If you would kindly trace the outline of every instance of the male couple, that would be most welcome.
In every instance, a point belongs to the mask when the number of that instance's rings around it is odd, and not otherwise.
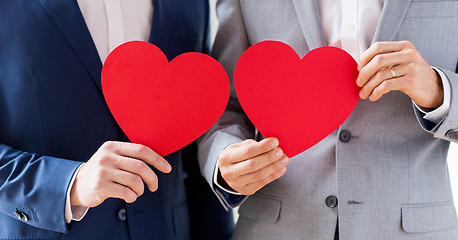
[[[361,100],[350,118],[334,132],[310,149],[291,159],[282,154],[275,137],[254,142],[255,129],[242,111],[233,90],[227,110],[219,121],[199,142],[199,158],[203,174],[225,207],[240,206],[240,215],[234,235],[236,239],[458,239],[456,214],[453,205],[446,163],[449,142],[458,139],[457,127],[456,92],[458,76],[454,71],[458,60],[458,1],[376,0],[367,1],[295,0],[220,0],[218,6],[220,26],[212,54],[224,65],[231,79],[238,56],[251,45],[264,40],[278,40],[289,44],[301,57],[312,49],[326,45],[341,47],[359,61],[359,78],[354,80],[361,88]],[[119,238],[124,239],[189,239],[185,200],[178,152],[168,156],[168,163],[151,150],[134,144],[105,141],[122,139],[123,135],[106,108],[99,87],[101,45],[110,48],[123,40],[108,44],[97,40],[89,21],[93,8],[84,11],[83,1],[36,0],[28,1],[7,0],[0,3],[2,30],[0,104],[1,179],[0,198],[0,238],[61,239]],[[171,58],[182,52],[201,50],[206,30],[204,1],[155,0],[153,4],[152,29],[149,40],[157,45]],[[111,30],[109,22],[127,20],[114,17],[113,12],[127,12],[132,2],[114,6],[105,0],[108,39],[118,39],[139,24],[124,27],[124,34]],[[87,207],[98,205],[106,197],[114,197],[89,210],[80,222],[65,223],[65,216],[81,217]],[[147,7],[140,7],[129,15],[139,18]],[[155,194],[141,187],[143,181],[149,187]],[[152,165],[155,170],[151,172],[144,163]],[[208,223],[206,230],[211,231],[214,227]],[[88,161],[82,168],[78,161]]]

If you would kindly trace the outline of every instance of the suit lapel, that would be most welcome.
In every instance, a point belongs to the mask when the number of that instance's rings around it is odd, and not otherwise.
[[[393,41],[399,29],[403,19],[410,5],[411,0],[386,0],[384,5],[380,19],[373,39],[373,43],[381,41]]]
[[[89,31],[87,27],[76,0],[38,0],[56,25],[66,40],[71,46],[91,76],[99,90],[102,91],[101,84],[101,74],[102,64],[96,48]]]
[[[310,50],[320,47],[325,46],[326,44],[325,36],[320,15],[319,14],[318,6],[316,0],[292,0],[301,28],[307,44]]]

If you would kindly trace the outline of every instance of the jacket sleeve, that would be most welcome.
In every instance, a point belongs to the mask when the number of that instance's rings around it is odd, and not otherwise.
[[[443,118],[440,122],[435,125],[430,122],[424,120],[423,115],[417,110],[415,111],[418,121],[424,130],[429,132],[437,138],[458,143],[458,74],[448,70],[438,68],[445,74],[450,82],[451,90],[451,95],[450,110],[447,116]]]
[[[239,57],[250,45],[243,21],[242,13],[238,1],[228,0],[220,0],[217,4],[217,10],[220,24],[213,48],[212,55],[222,64],[226,71],[231,82],[231,92],[229,102],[225,112],[217,123],[203,136],[198,141],[199,147],[198,156],[202,174],[210,185],[217,196],[223,204],[225,208],[238,206],[229,203],[213,183],[213,177],[214,171],[220,152],[229,145],[234,143],[241,142],[246,139],[254,138],[255,134],[255,129],[243,111],[237,99],[235,91],[233,78],[235,66]]]
[[[0,144],[0,212],[34,227],[63,233],[68,230],[65,221],[65,205],[67,189],[74,172],[82,162],[80,162],[57,158],[19,151],[12,148],[4,144]]]

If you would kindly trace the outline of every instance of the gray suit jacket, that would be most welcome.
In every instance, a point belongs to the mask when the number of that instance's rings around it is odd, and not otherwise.
[[[361,100],[348,120],[333,133],[310,149],[291,159],[286,175],[247,198],[240,208],[240,216],[235,233],[235,239],[289,239],[332,239],[338,222],[341,240],[386,239],[457,239],[457,218],[452,199],[446,159],[450,141],[457,141],[458,135],[458,75],[454,72],[458,62],[458,1],[412,0],[386,0],[378,27],[373,41],[387,41],[410,40],[429,63],[443,71],[451,82],[452,94],[450,114],[432,130],[427,130],[420,115],[413,107],[410,98],[401,92],[391,92],[376,102]],[[242,52],[255,43],[265,40],[278,40],[289,44],[302,57],[310,50],[326,44],[316,2],[312,0],[220,0],[218,6],[220,25],[213,51],[215,57],[221,62],[232,80],[235,65]],[[219,153],[230,144],[254,137],[255,129],[243,112],[232,89],[230,102],[226,112],[213,128],[200,141],[199,156],[203,174],[212,186],[212,176]],[[328,208],[324,200],[331,195],[338,196],[338,207]],[[344,129],[349,131],[353,137],[347,142],[340,142],[339,133]],[[220,195],[219,197],[226,206],[231,206]]]

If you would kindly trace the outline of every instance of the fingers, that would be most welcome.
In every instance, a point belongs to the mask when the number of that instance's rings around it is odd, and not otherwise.
[[[285,167],[280,170],[281,171],[276,172],[271,175],[267,177],[262,180],[249,184],[246,186],[245,186],[243,191],[246,193],[243,195],[252,195],[263,187],[272,182],[283,176],[287,171],[287,168]]]
[[[258,142],[251,140],[247,140],[241,143],[233,145],[227,149],[232,151],[223,151],[221,156],[220,154],[220,159],[231,159],[232,163],[240,162],[252,158],[270,151],[278,147],[279,143],[276,138],[268,138]]]
[[[280,158],[284,156],[284,155],[283,151],[279,148],[275,148],[275,149],[271,151],[261,155],[259,155],[255,157],[242,162],[234,167],[237,172],[241,175],[249,174],[250,173],[255,172],[273,163],[277,162]]]
[[[156,191],[158,187],[158,177],[148,164],[152,165],[164,172],[170,172],[171,168],[167,161],[148,148],[144,146],[137,144],[117,142],[105,142],[99,149],[80,169],[76,175],[74,183],[70,192],[70,200],[71,204],[76,206],[93,207],[97,206],[103,202],[106,198],[111,197],[124,199],[127,202],[134,202],[136,198],[144,193],[144,181],[151,191]]]
[[[379,85],[375,88],[373,90],[370,96],[369,95],[369,100],[374,101],[376,101],[385,94],[391,91],[400,90],[404,89],[405,87],[405,77],[399,77],[401,78],[397,78],[384,81]]]
[[[374,58],[361,69],[356,83],[360,88],[366,85],[371,78],[375,77],[378,72],[383,69],[387,69],[391,66],[397,66],[401,64],[406,63],[410,61],[410,57],[403,52],[396,52],[392,53],[389,53],[376,55]],[[390,73],[388,76],[392,77],[389,69],[388,69],[387,73]]]
[[[287,166],[289,162],[289,158],[285,156],[280,160],[264,167],[256,171],[243,175],[239,177],[241,181],[245,183],[245,185],[249,185],[249,184],[265,180],[270,178],[268,177],[272,175],[277,172],[278,172]]]
[[[112,177],[113,181],[115,184],[119,184],[129,188],[130,189],[134,192],[136,193],[137,197],[141,196],[144,192],[144,185],[142,180],[140,176],[124,171],[115,171]]]
[[[235,144],[225,149],[219,156],[219,167],[221,175],[225,182],[227,184],[233,189],[245,195],[251,195],[265,185],[284,175],[286,171],[286,167],[289,163],[289,159],[278,146],[278,140],[275,138],[269,138],[259,142],[255,142],[254,140],[247,140],[239,144]]]
[[[118,184],[109,184],[103,189],[104,193],[101,195],[105,197],[104,199],[100,199],[100,202],[103,202],[105,199],[110,198],[117,198],[122,199],[128,203],[132,203],[135,202],[138,196],[136,192],[134,192],[131,188]]]
[[[133,158],[141,160],[153,166],[160,171],[164,173],[169,173],[172,169],[171,165],[162,157],[149,148],[145,146],[139,144],[120,142],[107,142],[106,144],[110,145],[109,147],[113,148],[114,152],[122,156]]]
[[[393,80],[393,78],[392,70],[395,72],[396,76],[396,78],[403,77],[406,73],[406,68],[405,68],[400,65],[396,66],[395,65],[392,69],[388,68],[383,68],[378,70],[365,84],[360,91],[359,95],[361,99],[365,99],[372,95],[372,94],[376,87],[377,87],[383,82],[389,80]]]
[[[414,49],[414,46],[408,41],[397,41],[395,42],[378,42],[374,44],[361,55],[360,60],[358,66],[358,71],[361,71],[362,68],[367,65],[370,61],[374,59],[374,57],[380,54],[384,54],[389,53],[398,52],[404,49]]]
[[[436,108],[442,104],[443,98],[443,91],[440,79],[431,67],[410,42],[406,41],[398,42],[380,42],[373,45],[362,55],[358,66],[359,74],[356,82],[361,88],[359,95],[362,99],[368,98],[372,101],[376,101],[383,95],[394,90],[399,90],[406,94],[418,105],[427,108]]]
[[[227,182],[233,189],[244,195],[251,195],[264,186],[277,179],[284,175],[286,172],[286,167],[289,162],[289,158],[285,155],[281,160],[271,164],[257,171],[234,178],[229,178]]]
[[[143,187],[143,182],[140,181],[143,180],[151,191],[156,191],[158,187],[158,177],[150,167],[144,162],[140,160],[135,159],[126,157],[118,156],[116,163],[116,167],[122,170],[127,174],[137,176],[138,180],[140,180],[139,184]],[[125,175],[118,174],[121,176],[116,177],[116,181],[126,186],[130,186],[123,183],[121,177]]]

